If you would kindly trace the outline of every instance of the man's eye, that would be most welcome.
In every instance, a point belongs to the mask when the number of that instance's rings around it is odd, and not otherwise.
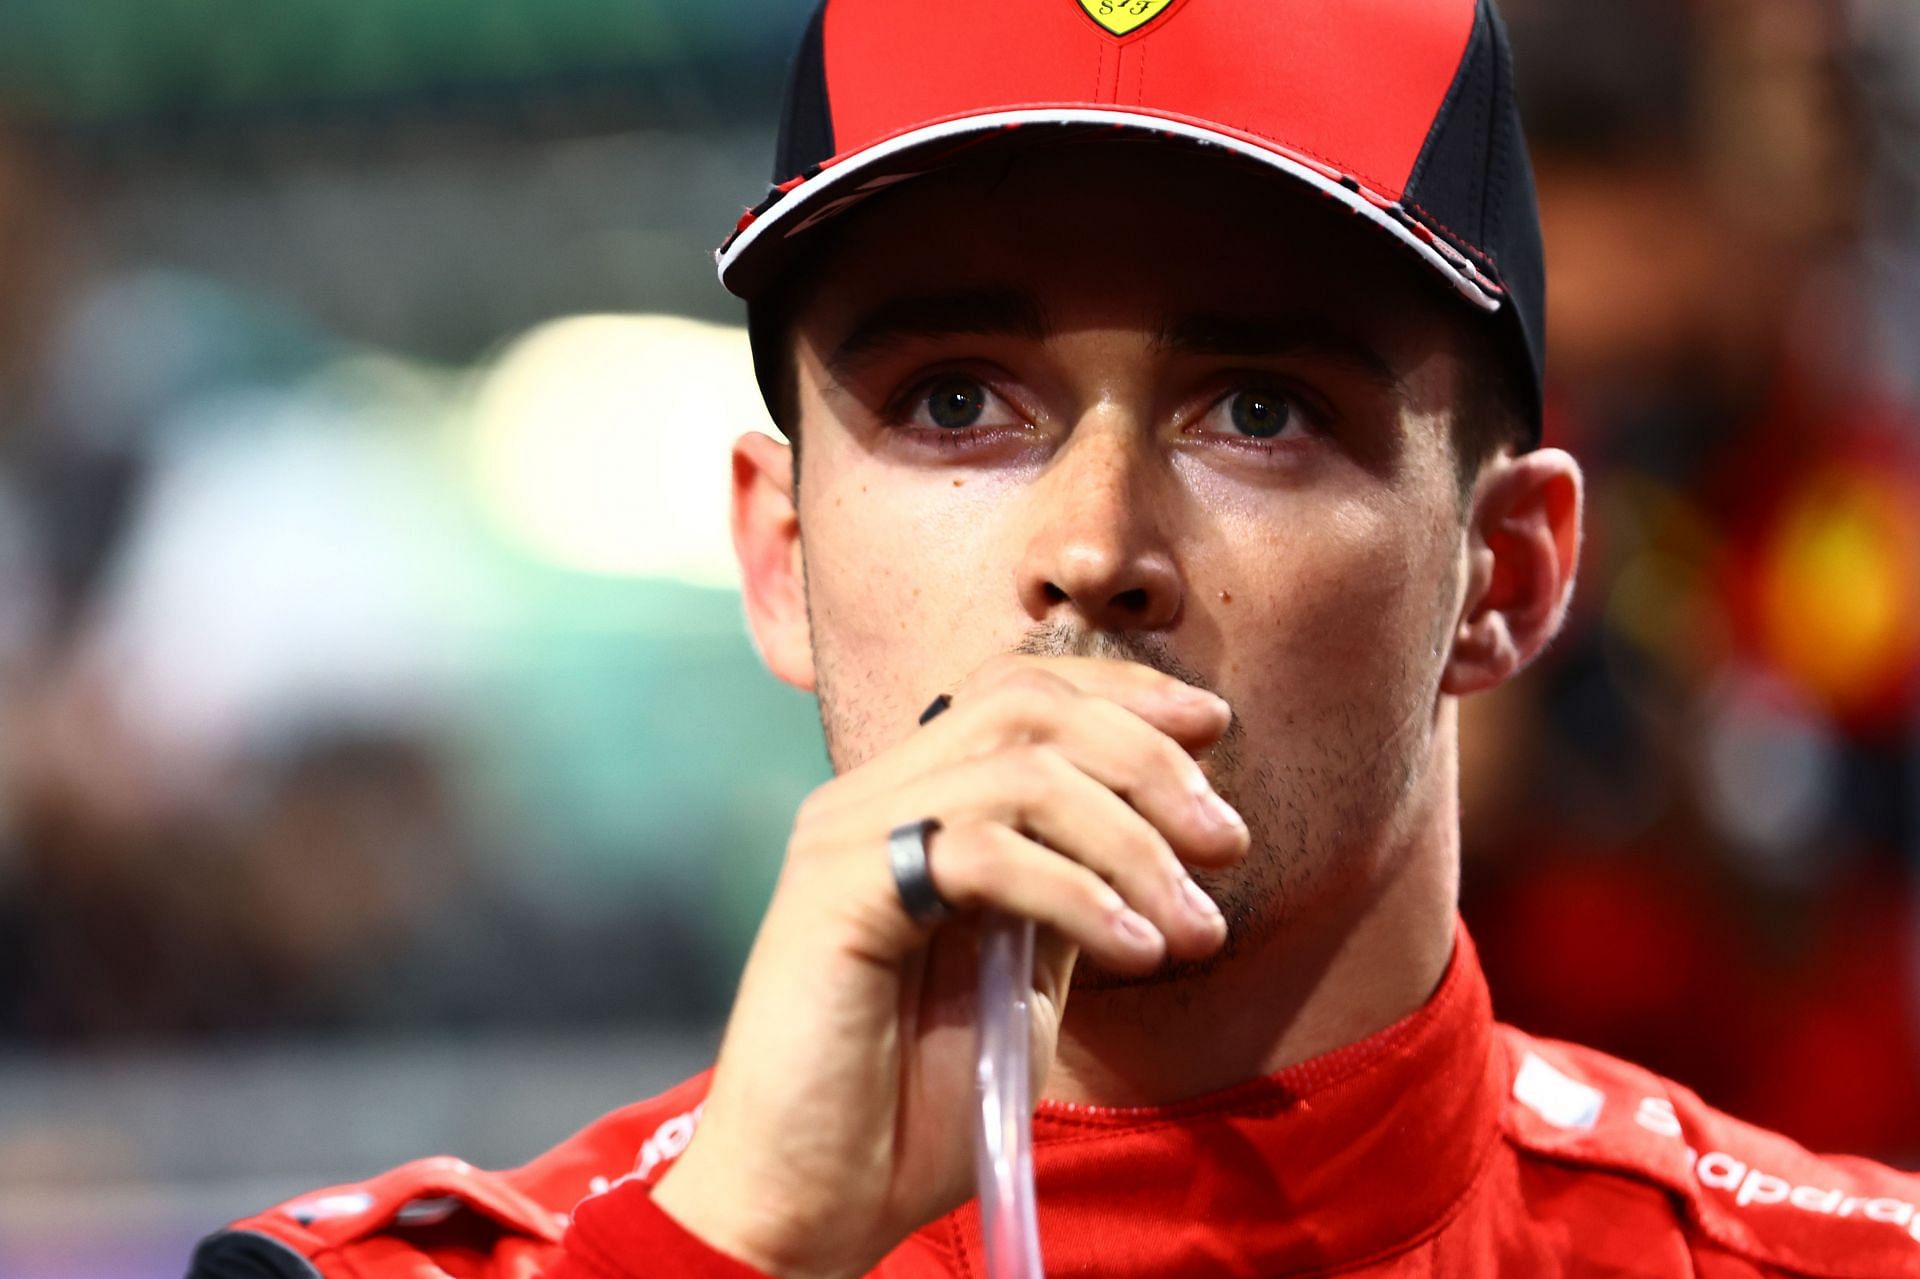
[[[904,383],[904,387],[881,412],[886,424],[924,443],[972,444],[1005,432],[1030,430],[1032,421],[980,376],[960,370],[935,371],[915,381]]]
[[[996,397],[976,378],[963,375],[943,375],[923,385],[911,407],[913,423],[946,430],[960,430],[980,424]]]
[[[1265,439],[1276,437],[1289,428],[1305,425],[1300,409],[1290,396],[1266,390],[1241,390],[1226,398],[1225,407],[1233,429],[1243,435],[1254,438]]]

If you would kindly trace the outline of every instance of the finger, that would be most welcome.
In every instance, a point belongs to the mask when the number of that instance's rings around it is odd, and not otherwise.
[[[1231,707],[1218,695],[1143,664],[1125,660],[1073,656],[1041,657],[1010,655],[990,660],[951,693],[956,709],[991,692],[1013,691],[1017,695],[1044,698],[1050,681],[1063,682],[1079,692],[1101,697],[1122,705],[1190,750],[1200,750],[1216,741],[1231,721]]]
[[[938,890],[957,910],[974,911],[992,908],[1030,919],[1053,930],[1115,971],[1137,973],[1150,970],[1166,955],[1166,939],[1150,921],[1129,907],[1118,892],[1088,867],[1063,856],[995,820],[957,822],[941,829],[930,845],[929,867]]]
[[[1096,684],[1126,699],[1116,703],[1183,754],[1211,743],[1231,719],[1224,700],[1139,664],[1097,659],[1019,657],[996,658],[978,679],[966,682],[943,710],[897,744],[818,789],[802,806],[802,819],[863,808],[876,797],[949,766],[954,760],[991,754],[1010,745],[1054,738],[1057,725],[1107,697],[1105,693],[1085,691],[1076,680]],[[1213,847],[1198,830],[1197,858],[1206,860]],[[1132,740],[1148,740],[1136,732]]]
[[[955,755],[982,757],[1007,749],[1009,743],[1051,745],[1081,770],[1128,802],[1165,837],[1180,860],[1210,866],[1228,865],[1246,851],[1249,836],[1243,819],[1215,791],[1199,764],[1169,736],[1132,711],[1104,697],[1084,692],[1050,672],[1032,671],[981,694],[973,716],[960,720],[926,749],[941,756],[921,776],[941,773]]]
[[[1057,1049],[1059,1031],[1065,1012],[1079,950],[1071,938],[1049,928],[1037,928],[1033,954],[1032,993],[1033,1035],[1031,1061],[1030,1096],[1042,1097]]]
[[[1246,852],[1250,839],[1244,820],[1215,790],[1199,764],[1168,737],[1130,711],[1106,699],[1082,695],[1082,705],[1048,725],[1041,740],[1064,755],[1069,762],[1123,799],[1163,834],[1181,861],[1216,867],[1231,864]]]
[[[1053,929],[1041,928],[1036,931],[1033,966],[1033,989],[1037,998],[1044,1003],[1055,1022],[1063,1017],[1079,952],[1077,944],[1069,937]]]
[[[1116,889],[1127,906],[1149,919],[1177,956],[1196,958],[1211,954],[1225,936],[1225,923],[1213,901],[1196,887],[1165,836],[1128,803],[1049,745],[1028,745],[964,763],[903,792],[900,805],[940,813],[944,822],[997,822],[1048,847],[1058,858],[1079,862]],[[937,863],[930,846],[929,865]]]

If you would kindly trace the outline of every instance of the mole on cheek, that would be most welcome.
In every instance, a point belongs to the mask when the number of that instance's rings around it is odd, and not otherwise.
[[[1218,598],[1222,604],[1231,604],[1233,598],[1230,592],[1222,589],[1218,594]]]

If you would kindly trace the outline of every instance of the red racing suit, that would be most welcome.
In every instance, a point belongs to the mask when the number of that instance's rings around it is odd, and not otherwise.
[[[1463,929],[1446,977],[1423,1009],[1362,1042],[1217,1094],[1169,1106],[1120,1109],[1041,1103],[1034,1121],[1040,1230],[1046,1270],[1055,1277],[1295,1276],[1820,1276],[1920,1276],[1920,1178],[1853,1157],[1819,1155],[1715,1111],[1682,1087],[1609,1056],[1497,1025],[1474,949]],[[320,1191],[238,1223],[201,1244],[189,1279],[654,1279],[760,1279],[758,1272],[707,1248],[650,1203],[650,1189],[694,1134],[707,1081],[702,1075],[659,1097],[613,1113],[522,1168],[493,1174],[444,1156],[410,1163],[367,1182]],[[913,1233],[873,1272],[884,1279],[960,1279],[983,1273],[978,1210],[971,1204]]]

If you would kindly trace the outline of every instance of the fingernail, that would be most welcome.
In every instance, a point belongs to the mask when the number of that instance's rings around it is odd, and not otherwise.
[[[1182,893],[1187,906],[1196,916],[1209,921],[1223,918],[1217,904],[1192,878],[1184,878],[1182,885]]]
[[[1177,682],[1173,689],[1173,695],[1183,701],[1199,707],[1217,708],[1227,711],[1228,705],[1224,699],[1209,690],[1181,682]]]
[[[1143,916],[1133,910],[1124,908],[1113,915],[1112,922],[1115,932],[1130,945],[1140,949],[1154,949],[1159,947],[1163,940],[1157,929]]]
[[[1198,797],[1203,819],[1211,824],[1224,829],[1245,829],[1244,820],[1231,805],[1215,792],[1210,789]]]

